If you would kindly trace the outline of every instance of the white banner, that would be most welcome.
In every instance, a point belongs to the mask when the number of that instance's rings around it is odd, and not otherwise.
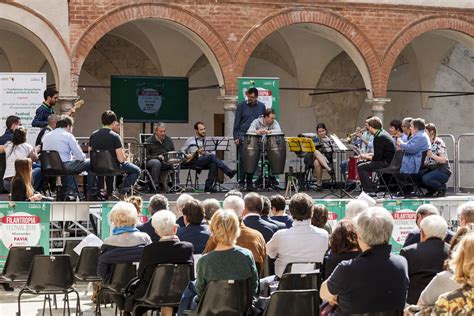
[[[28,129],[27,142],[34,146],[35,141],[40,129],[31,127],[31,123],[35,115],[36,109],[43,103],[43,93],[46,88],[46,73],[0,73],[0,136],[6,128],[5,122],[8,116],[13,115],[20,117],[22,125]]]

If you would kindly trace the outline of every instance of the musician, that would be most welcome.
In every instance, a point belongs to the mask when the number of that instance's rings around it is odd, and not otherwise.
[[[233,132],[234,142],[237,146],[238,157],[239,161],[239,186],[242,190],[245,185],[245,172],[243,166],[243,161],[244,157],[243,152],[243,140],[252,122],[260,116],[264,114],[265,106],[263,103],[258,101],[258,90],[253,87],[247,90],[247,100],[238,104],[236,110]]]
[[[208,177],[205,183],[205,192],[215,192],[214,187],[214,182],[217,175],[217,170],[219,169],[223,171],[229,178],[233,178],[238,171],[233,170],[226,166],[223,161],[217,158],[215,152],[210,152],[205,150],[206,130],[205,124],[199,121],[194,124],[195,136],[188,138],[183,146],[181,150],[185,153],[186,159],[188,164],[205,169],[209,169]]]
[[[253,120],[247,132],[247,133],[252,134],[263,135],[283,133],[279,124],[275,119],[276,114],[273,108],[268,108],[264,110],[264,114],[258,117],[257,119]],[[246,173],[246,185],[247,191],[253,191],[254,189],[252,180],[254,175],[253,173]],[[271,175],[271,181],[273,181],[273,184],[278,185],[278,183],[275,177]]]
[[[140,175],[140,168],[132,163],[127,161],[127,157],[124,150],[121,138],[114,130],[117,130],[117,126],[119,123],[116,114],[112,111],[109,110],[102,113],[101,119],[103,127],[93,132],[90,137],[89,142],[91,150],[108,150],[111,154],[116,163],[117,167],[127,174],[118,190],[119,190],[119,199],[124,199],[126,194],[130,193],[130,189],[136,182]]]
[[[59,99],[58,91],[52,88],[47,88],[44,92],[43,97],[44,95],[44,101],[41,106],[36,109],[36,113],[34,118],[32,122],[32,127],[38,127],[42,128],[48,126],[48,116],[55,113],[53,107]]]
[[[395,142],[397,142],[397,139],[403,136],[402,122],[400,120],[394,119],[389,124],[389,132],[392,137],[393,137]]]
[[[412,117],[407,117],[402,120],[402,126],[401,126],[403,133],[400,137],[403,142],[408,142],[412,135],[411,128],[411,123],[413,119]]]
[[[168,191],[167,177],[170,169],[172,171],[172,166],[164,162],[164,155],[168,152],[175,151],[174,144],[170,137],[166,135],[166,124],[160,122],[155,125],[154,134],[145,140],[146,146],[147,160],[146,165],[148,169],[151,169],[151,174],[155,183],[160,183],[164,192]],[[166,172],[161,173],[161,169],[166,170]]]
[[[366,193],[375,194],[375,184],[370,180],[369,173],[386,167],[390,164],[395,153],[396,149],[394,141],[388,132],[382,129],[382,121],[377,117],[372,117],[366,121],[368,130],[374,137],[373,144],[374,154],[361,154],[361,159],[368,160],[367,162],[359,163],[358,168],[359,177],[363,189]]]
[[[318,123],[316,127],[317,137],[314,137],[313,140],[317,148],[314,154],[309,156],[309,157],[305,159],[305,164],[308,164],[308,158],[313,165],[313,174],[317,182],[316,184],[318,192],[322,190],[322,177],[323,169],[327,170],[331,177],[335,174],[332,168],[328,165],[332,164],[332,151],[330,147],[328,147],[330,140],[327,134],[327,129],[325,123]],[[321,152],[324,151],[324,154]]]
[[[354,134],[356,138],[353,144],[357,144],[360,149],[360,153],[368,154],[371,158],[373,154],[373,136],[368,130],[367,120],[373,117],[371,116],[367,116],[364,128],[357,128]],[[349,160],[343,160],[340,164],[341,173],[345,178],[347,172]],[[365,159],[368,160],[370,159]]]
[[[42,140],[46,134],[47,135],[50,132],[56,128],[56,125],[59,118],[59,115],[55,114],[51,114],[50,116],[49,114],[47,121],[48,121],[48,125],[42,128],[38,134],[35,142],[35,146],[41,145],[42,144]]]

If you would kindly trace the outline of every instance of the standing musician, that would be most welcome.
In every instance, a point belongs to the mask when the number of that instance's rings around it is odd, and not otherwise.
[[[247,132],[248,133],[255,134],[263,136],[263,135],[283,133],[279,124],[275,119],[276,114],[273,108],[268,108],[264,110],[264,114],[258,117],[257,119],[253,120]],[[252,181],[254,174],[252,173],[246,173],[246,187],[247,191],[252,191],[255,189]],[[271,180],[277,185],[276,178],[273,176],[271,176]]]
[[[32,126],[42,128],[48,126],[48,116],[55,113],[53,107],[58,100],[58,91],[52,88],[47,88],[44,92],[43,97],[44,95],[44,101],[41,106],[39,106],[36,110],[35,116],[32,122]]]
[[[185,153],[187,164],[205,169],[209,169],[208,177],[205,183],[205,192],[215,192],[214,186],[214,182],[216,178],[218,169],[222,170],[229,178],[233,178],[236,175],[237,171],[231,169],[224,164],[225,163],[216,157],[215,152],[210,152],[205,150],[206,129],[203,122],[198,121],[194,124],[195,136],[187,139],[181,150]]]
[[[166,135],[166,124],[161,122],[160,122],[155,125],[154,134],[146,139],[145,145],[146,147],[147,158],[146,167],[150,169],[152,177],[155,183],[160,183],[164,192],[168,192],[168,185],[167,181],[168,173],[173,169],[172,166],[164,161],[165,157],[163,156],[168,152],[176,150],[173,142],[170,137]],[[162,173],[161,170],[167,170]]]
[[[248,89],[247,94],[247,100],[242,102],[238,104],[236,109],[234,125],[233,132],[234,142],[237,146],[238,157],[239,161],[239,186],[242,190],[245,185],[245,172],[243,166],[243,143],[244,137],[252,122],[260,116],[264,114],[265,109],[265,105],[261,102],[258,101],[258,91],[255,87]]]

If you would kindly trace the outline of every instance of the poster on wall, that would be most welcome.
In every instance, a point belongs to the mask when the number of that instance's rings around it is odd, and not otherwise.
[[[43,203],[37,202],[33,203],[23,202],[0,202],[0,270],[3,268],[10,248],[16,246],[42,246],[45,254],[49,254],[50,213],[50,203]]]
[[[44,99],[43,94],[46,87],[46,73],[0,73],[0,129],[2,135],[6,127],[6,120],[8,116],[13,115],[20,117],[22,125],[27,128],[28,132],[27,137],[27,142],[33,145],[39,132],[40,128],[32,128],[31,123],[35,115],[36,110],[42,103]]]
[[[276,113],[276,119],[279,120],[279,113],[280,115],[279,104],[280,100],[279,95],[279,78],[252,77],[238,77],[238,103],[248,99],[246,94],[248,89],[254,87],[259,91],[258,100],[259,101],[265,104],[266,108],[273,108]]]
[[[342,200],[314,200],[315,205],[316,204],[321,204],[327,207],[329,212],[328,213],[328,222],[333,232],[335,228],[337,223],[345,217],[345,215],[346,201]]]
[[[116,203],[105,202],[102,205],[100,236],[101,239],[104,240],[110,236],[112,232],[112,228],[109,221],[109,214],[113,207]],[[143,223],[147,222],[150,216],[148,209],[149,201],[143,201],[141,213],[138,217],[139,223]]]

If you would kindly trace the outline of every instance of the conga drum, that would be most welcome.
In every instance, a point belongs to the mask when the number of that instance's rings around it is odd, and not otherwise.
[[[266,134],[267,140],[267,155],[269,167],[272,174],[283,174],[285,166],[286,158],[286,141],[283,134]]]
[[[251,173],[251,174],[255,173],[260,157],[260,145],[261,147],[260,139],[260,135],[247,133],[244,138],[243,151],[243,166],[245,173]]]
[[[348,171],[347,180],[352,181],[356,181],[360,178],[358,177],[357,164],[357,159],[354,157],[349,157],[348,164]]]

